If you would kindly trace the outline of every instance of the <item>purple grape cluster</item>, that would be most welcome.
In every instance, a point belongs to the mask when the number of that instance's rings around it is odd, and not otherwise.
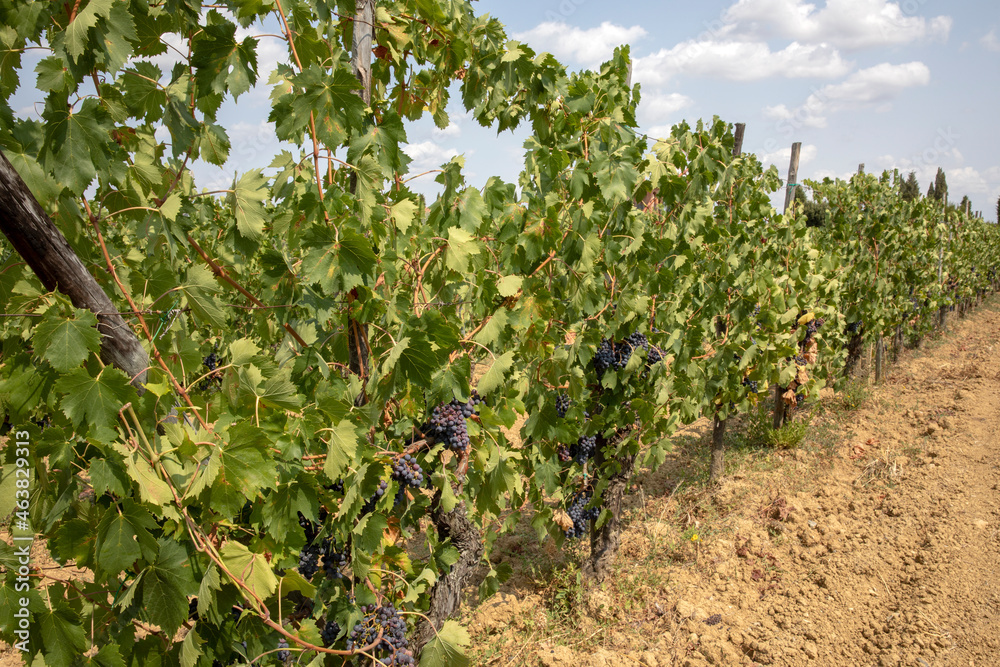
[[[298,566],[298,570],[301,576],[307,580],[311,580],[319,568],[318,562],[321,550],[319,545],[309,544],[303,548],[300,554]]]
[[[757,394],[758,392],[758,382],[755,380],[751,380],[748,378],[744,378],[742,381],[742,385],[749,388],[750,393]]]
[[[359,518],[373,512],[378,501],[386,492],[388,488],[388,484],[385,480],[381,480],[379,485],[376,490],[374,495],[367,500],[360,511]]]
[[[329,647],[334,644],[341,631],[339,624],[334,621],[328,620],[321,631],[321,637],[325,647]]]
[[[594,456],[597,446],[596,436],[581,436],[576,444],[572,445],[569,450],[570,455],[576,463],[582,466],[586,461]]]
[[[393,605],[384,606],[367,605],[360,607],[364,617],[352,630],[347,639],[347,649],[361,648],[374,643],[381,630],[382,638],[372,650],[383,666],[406,666],[415,664],[412,653],[408,648],[408,642],[405,636],[407,629],[405,622]]]
[[[639,333],[632,333],[622,341],[617,343],[610,339],[603,339],[599,345],[592,360],[593,365],[598,377],[602,377],[608,370],[621,370],[625,368],[632,354],[641,348],[647,352],[647,367],[662,360],[662,352],[651,346],[645,336]]]
[[[279,661],[284,662],[290,657],[290,651],[288,651],[289,645],[284,637],[280,637],[278,641],[277,648],[284,650],[279,650],[276,655]]]
[[[581,490],[574,495],[567,510],[568,513],[573,522],[573,527],[565,531],[565,536],[569,539],[582,537],[587,534],[590,521],[597,519],[600,514],[600,508],[585,509],[592,499],[592,492],[588,490]]]
[[[411,455],[407,454],[395,462],[393,469],[392,478],[404,486],[420,487],[424,479],[422,468]]]
[[[473,392],[469,401],[463,404],[454,399],[449,403],[435,407],[428,423],[423,426],[424,433],[454,451],[459,452],[465,451],[470,444],[466,420],[474,415],[477,407],[483,402],[477,393]]]
[[[340,570],[346,564],[348,559],[346,552],[341,552],[337,550],[336,543],[328,540],[323,544],[323,569],[327,576],[334,579],[342,579],[343,575]]]
[[[566,445],[561,445],[557,451],[560,461],[564,462],[568,462],[572,460],[572,456],[570,452],[570,448],[565,446]]]
[[[557,396],[556,403],[556,410],[557,414],[560,418],[564,418],[570,406],[571,401],[567,395],[562,393]]]

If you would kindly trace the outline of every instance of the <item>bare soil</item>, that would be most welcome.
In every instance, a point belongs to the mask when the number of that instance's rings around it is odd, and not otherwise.
[[[582,545],[557,552],[551,543],[539,545],[531,532],[500,539],[496,560],[509,562],[516,573],[496,597],[464,613],[474,641],[474,665],[700,667],[704,665],[994,667],[1000,664],[1000,363],[1000,307],[995,299],[964,320],[952,320],[949,332],[902,356],[885,384],[873,388],[857,410],[847,409],[843,396],[826,401],[814,411],[806,440],[793,450],[735,448],[727,454],[727,478],[717,491],[704,487],[711,427],[703,423],[679,443],[671,459],[658,472],[639,474],[614,574],[601,585],[590,585],[577,575],[585,552]]]

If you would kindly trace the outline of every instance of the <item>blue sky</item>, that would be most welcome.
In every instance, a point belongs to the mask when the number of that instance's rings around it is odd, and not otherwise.
[[[608,58],[617,44],[630,43],[635,61],[633,80],[641,85],[640,123],[647,134],[662,137],[678,121],[719,116],[727,121],[748,123],[744,148],[785,173],[792,141],[804,143],[799,178],[848,177],[863,162],[869,172],[895,168],[916,171],[923,192],[939,166],[945,169],[952,201],[967,195],[987,219],[995,220],[1000,186],[1000,123],[1000,3],[995,0],[815,0],[706,0],[699,2],[560,0],[478,0],[476,12],[492,14],[507,26],[508,34],[537,50],[552,52],[571,69],[595,67]],[[411,174],[433,169],[457,154],[464,154],[469,183],[479,187],[493,174],[513,183],[521,167],[526,129],[501,135],[478,126],[453,103],[451,126],[439,131],[427,118],[408,127]],[[236,172],[267,165],[280,147],[267,120],[269,108],[267,77],[277,61],[288,61],[283,41],[265,37],[260,42],[261,83],[237,102],[228,101],[218,115],[233,142],[229,162],[221,169],[200,162],[192,166],[199,188],[227,187]],[[37,116],[41,94],[24,84],[10,102],[19,115]],[[433,197],[437,187],[431,174],[412,181],[413,188]],[[277,32],[276,25],[265,24],[241,31],[241,35]],[[30,72],[44,51],[27,52],[24,73]],[[168,71],[172,56],[156,57]]]

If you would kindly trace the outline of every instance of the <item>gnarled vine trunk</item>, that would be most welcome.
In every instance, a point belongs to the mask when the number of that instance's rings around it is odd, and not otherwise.
[[[621,512],[623,503],[635,466],[635,455],[614,458],[620,467],[608,480],[608,484],[603,493],[604,506],[611,512],[608,519],[601,527],[591,526],[591,555],[589,561],[584,565],[583,572],[584,576],[599,582],[606,577],[620,546]],[[604,453],[605,446],[615,447],[625,438],[631,429],[622,429],[609,441],[598,435],[597,452],[594,459],[596,468],[601,468],[607,460]]]
[[[462,589],[475,572],[484,552],[482,537],[478,529],[468,518],[464,503],[459,504],[449,512],[443,512],[440,507],[441,494],[439,490],[435,495],[431,517],[437,531],[439,540],[443,541],[450,538],[453,546],[460,552],[459,560],[454,563],[450,571],[439,579],[432,588],[430,596],[430,606],[427,615],[428,619],[421,619],[416,628],[416,645],[421,648],[434,638],[436,630],[460,608]]]
[[[848,357],[845,366],[845,375],[848,377],[854,377],[857,373],[857,368],[860,361],[863,350],[863,333],[860,331],[852,336],[848,343]]]

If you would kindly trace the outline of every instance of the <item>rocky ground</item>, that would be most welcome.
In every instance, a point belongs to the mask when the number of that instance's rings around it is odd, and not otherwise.
[[[1000,664],[1000,364],[1000,306],[994,301],[963,320],[952,321],[949,333],[901,356],[886,384],[872,388],[858,410],[845,408],[843,397],[832,399],[814,413],[808,437],[796,449],[787,451],[734,449],[727,462],[728,479],[717,492],[704,489],[702,469],[707,458],[707,434],[690,438],[660,472],[640,475],[615,574],[596,588],[577,578],[582,548],[565,553],[534,543],[530,534],[502,540],[497,559],[510,561],[516,574],[499,595],[465,614],[475,644],[474,664],[568,666],[838,665],[993,667]]]

